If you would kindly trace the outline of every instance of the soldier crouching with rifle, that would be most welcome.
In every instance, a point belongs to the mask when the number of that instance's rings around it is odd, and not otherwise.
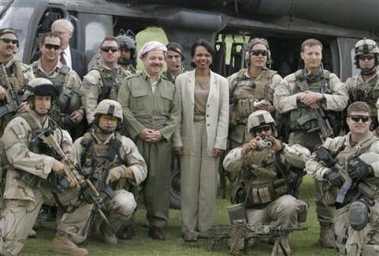
[[[297,189],[298,181],[302,178],[302,173],[294,173],[289,165],[293,166],[300,169],[304,168],[306,159],[310,158],[310,151],[299,145],[288,146],[275,138],[277,134],[274,120],[269,112],[262,110],[254,111],[249,117],[247,127],[248,131],[253,138],[247,143],[230,151],[225,158],[223,164],[226,171],[240,173],[236,185],[232,193],[232,203],[242,203],[244,207],[243,211],[248,223],[251,226],[268,224],[285,228],[289,228],[295,226],[300,222],[305,222],[305,216],[307,208],[306,203],[296,198],[291,194]],[[272,251],[272,256],[283,255],[291,255],[287,234],[279,238],[275,239],[275,243]]]
[[[100,102],[95,111],[95,118],[93,127],[83,136],[75,141],[73,153],[74,161],[78,166],[82,175],[90,180],[104,199],[105,208],[104,213],[108,216],[109,221],[103,218],[96,222],[99,230],[104,241],[109,244],[117,244],[117,240],[116,233],[123,223],[127,222],[132,215],[137,205],[135,200],[133,194],[123,189],[118,189],[117,185],[125,188],[125,182],[135,185],[139,184],[147,177],[147,169],[145,161],[139,152],[135,144],[128,138],[119,134],[116,130],[121,126],[123,119],[122,106],[116,101],[107,99]],[[70,213],[65,213],[58,225],[58,234],[68,238],[77,243],[83,242],[86,238],[93,219],[98,217],[93,212],[94,204],[89,202]],[[62,246],[60,251],[65,251]],[[115,184],[124,182],[124,184]]]
[[[379,251],[379,195],[378,191],[379,185],[379,140],[370,130],[371,121],[370,114],[370,109],[367,103],[358,101],[353,103],[348,107],[346,121],[350,131],[347,135],[334,138],[327,139],[322,146],[313,154],[311,159],[306,164],[306,172],[318,180],[324,182],[323,199],[328,204],[335,204],[337,209],[335,219],[335,228],[336,242],[339,255],[360,256],[378,255]]]
[[[52,192],[56,189],[51,181],[55,179],[65,179],[67,187],[74,187],[78,185],[75,181],[66,176],[65,168],[67,167],[63,162],[58,160],[55,154],[40,140],[39,136],[43,131],[50,130],[51,135],[59,144],[64,152],[70,153],[72,144],[72,140],[69,134],[65,131],[60,129],[48,116],[51,106],[52,100],[58,93],[52,83],[48,79],[39,78],[30,80],[27,90],[27,100],[30,106],[30,111],[20,114],[9,122],[5,129],[2,139],[6,155],[8,167],[6,175],[5,189],[4,194],[4,204],[1,211],[0,226],[0,255],[5,255],[9,256],[18,255],[23,248],[25,240],[30,233],[35,222],[42,204]],[[74,255],[87,255],[87,250],[76,247],[73,247],[71,251],[77,253]],[[76,199],[74,193],[72,198]]]

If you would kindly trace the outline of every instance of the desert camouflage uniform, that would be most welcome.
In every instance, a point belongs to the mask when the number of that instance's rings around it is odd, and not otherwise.
[[[6,69],[9,81],[18,96],[22,103],[23,100],[23,94],[25,90],[25,87],[30,80],[34,78],[34,75],[31,67],[13,58],[9,62],[5,64],[5,69]],[[0,137],[3,133],[4,129],[6,125],[13,116],[13,115],[7,115],[3,117],[0,121]],[[10,95],[8,87],[7,90],[6,100],[0,102],[0,106],[6,105],[13,101]],[[1,77],[0,86],[6,87],[6,83]]]
[[[87,174],[101,193],[103,193],[105,182],[109,169],[119,166],[124,166],[132,169],[134,178],[133,185],[139,185],[147,176],[147,168],[144,160],[133,141],[128,138],[117,133],[113,133],[104,140],[100,139],[99,135],[101,132],[98,127],[86,133],[84,136],[76,140],[73,149],[73,158],[83,172]],[[111,229],[105,225],[101,231],[110,233],[116,232],[120,226],[131,217],[137,205],[135,200],[133,194],[124,189],[120,189],[116,186],[112,186],[113,194],[105,202],[107,209],[107,214],[113,228]],[[68,237],[76,243],[81,243],[86,239],[89,229],[93,204],[84,204],[71,213],[65,213],[58,225],[58,234]],[[101,227],[98,221],[96,226]],[[119,182],[125,182],[125,180]]]
[[[247,73],[247,69],[243,69],[227,78],[228,79],[230,90],[230,113],[229,148],[232,149],[248,141],[248,133],[246,130],[247,119],[250,114],[256,110],[253,103],[265,100],[272,104],[273,104],[273,96],[274,88],[283,80],[275,71],[268,69],[263,70],[255,79],[250,78]]]
[[[362,195],[357,195],[357,191],[352,189],[348,191],[343,204],[339,205],[335,217],[335,230],[337,246],[339,255],[360,256],[378,255],[379,251],[379,194],[376,192],[373,200],[369,206],[369,217],[367,226],[360,231],[354,230],[350,225],[350,207],[353,203],[346,198],[355,198],[357,201]],[[352,144],[350,138],[350,133],[344,136],[337,137],[332,139],[327,139],[323,145],[327,149],[334,155],[336,154],[337,165],[341,167],[337,169],[346,181],[349,175],[347,171],[350,160],[359,156],[367,152],[379,153],[379,141],[370,131],[367,136],[361,139],[358,143]],[[330,170],[321,163],[316,160],[316,155],[314,154],[311,159],[306,164],[306,170],[308,174],[321,181],[324,179],[324,174]],[[376,191],[379,189],[379,163],[378,158],[369,165],[373,168],[374,173],[373,177],[364,178],[364,183],[368,185]],[[323,198],[327,204],[331,204],[335,203],[338,190],[341,189],[328,185],[324,180],[323,185],[323,189],[327,190]]]
[[[300,70],[287,76],[279,86],[275,88],[274,97],[274,107],[280,114],[289,113],[289,144],[299,144],[306,147],[312,152],[316,146],[322,143],[319,134],[319,130],[318,123],[313,113],[315,111],[299,104],[296,98],[298,93],[307,90],[315,92],[323,93],[324,98],[319,105],[328,115],[329,120],[332,127],[338,127],[341,122],[340,114],[347,105],[348,97],[345,88],[336,75],[323,69],[318,75],[311,77],[306,77],[304,74],[305,70]],[[327,207],[321,203],[320,186],[316,181],[316,209],[321,228],[321,242],[331,240],[324,237],[323,233],[326,232],[331,236],[333,222],[333,218],[335,209],[332,207]],[[338,129],[334,129],[334,134],[337,135]]]
[[[52,128],[54,137],[66,153],[70,153],[72,144],[71,136],[65,131],[58,128],[48,119],[42,124],[33,110],[29,112],[24,113],[10,121],[5,130],[2,139],[4,145],[9,166],[6,176],[6,181],[4,195],[4,206],[1,211],[0,226],[1,241],[0,242],[0,255],[19,255],[20,252],[28,235],[31,231],[38,215],[43,202],[52,201],[51,190],[48,185],[47,180],[48,176],[52,173],[52,166],[58,160],[48,155],[49,151],[39,145],[37,152],[32,151],[32,140],[35,135],[35,131],[32,123],[36,124],[39,129]],[[76,202],[77,194],[69,192],[61,200],[67,203]]]
[[[88,123],[92,123],[94,120],[94,112],[98,103],[104,99],[112,99],[116,100],[117,98],[119,88],[123,80],[127,77],[131,75],[131,73],[118,66],[112,70],[102,65],[95,66],[91,71],[90,70],[87,74],[83,79],[82,87],[83,101],[83,106],[84,106]]]
[[[54,85],[58,88],[60,95],[53,103],[52,109],[49,115],[52,118],[58,123],[60,127],[69,131],[70,133],[74,131],[76,125],[68,120],[70,115],[74,110],[80,110],[84,116],[84,109],[81,102],[81,91],[80,93],[81,82],[80,78],[76,72],[65,65],[63,65],[59,62],[55,69],[49,73],[43,70],[40,60],[33,62],[32,67],[35,77],[41,77],[49,79]]]
[[[307,208],[306,203],[294,197],[289,191],[288,176],[284,175],[286,165],[292,165],[298,168],[304,168],[305,162],[310,156],[310,151],[299,145],[290,146],[283,144],[283,150],[276,154],[272,152],[271,148],[265,148],[261,150],[251,151],[245,155],[242,152],[242,147],[238,147],[229,152],[226,156],[223,163],[225,170],[251,176],[246,181],[244,190],[247,195],[244,201],[246,209],[246,214],[248,223],[254,225],[265,225],[270,224],[286,228],[297,225],[300,222],[305,222],[300,215],[305,215]],[[288,237],[281,237],[280,241],[288,256],[291,252],[288,241]],[[277,240],[272,251],[272,256],[281,255],[282,251],[279,244],[279,240]],[[270,187],[274,189],[274,193],[268,192],[271,191]],[[280,164],[275,163],[277,160]],[[239,200],[237,197],[237,204]]]
[[[377,70],[375,75],[374,75],[365,81],[362,79],[362,75],[358,75],[347,79],[345,83],[345,86],[349,96],[350,103],[357,101],[363,101],[367,103],[370,107],[370,114],[372,122],[371,129],[375,129],[378,127],[377,110],[377,100],[379,97],[379,71]]]

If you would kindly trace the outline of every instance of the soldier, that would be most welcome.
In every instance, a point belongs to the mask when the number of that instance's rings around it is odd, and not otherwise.
[[[78,137],[77,129],[84,116],[84,110],[81,105],[81,99],[80,88],[81,82],[79,77],[76,72],[60,62],[59,63],[59,58],[61,50],[61,40],[58,34],[48,32],[42,36],[40,44],[40,58],[32,64],[33,74],[38,77],[48,78],[58,90],[60,94],[58,98],[53,103],[52,109],[49,116],[54,119],[58,124],[62,128],[69,131],[73,138]]]
[[[121,34],[116,37],[120,47],[120,57],[118,61],[118,62],[122,68],[123,68],[132,74],[136,74],[136,43],[134,35],[128,30],[126,34]]]
[[[124,80],[119,92],[118,99],[123,108],[124,114],[128,124],[126,131],[135,142],[147,163],[149,172],[144,187],[144,201],[146,205],[147,213],[147,218],[150,224],[148,235],[154,239],[164,240],[165,236],[163,228],[166,226],[168,218],[169,202],[169,183],[173,135],[178,121],[179,109],[178,97],[174,84],[165,79],[161,74],[164,63],[164,56],[167,48],[161,43],[152,41],[146,43],[139,52],[139,57],[142,61],[144,65],[144,71],[139,74],[133,75]]]
[[[246,60],[248,64],[248,69],[242,69],[228,78],[230,86],[230,125],[229,138],[230,148],[234,148],[246,142],[248,133],[246,131],[247,118],[253,111],[261,109],[271,112],[274,112],[273,101],[273,96],[274,88],[283,80],[277,72],[270,69],[271,55],[268,43],[266,39],[258,38],[254,38],[248,43],[246,54]]]
[[[21,112],[28,110],[27,102],[23,102],[22,96],[24,92],[25,86],[34,76],[31,68],[15,58],[15,55],[18,49],[18,41],[16,31],[10,28],[0,29],[0,102],[0,135],[2,135],[7,122],[12,118],[16,111]]]
[[[167,44],[167,52],[165,57],[167,69],[166,70],[163,74],[167,79],[173,83],[175,83],[175,79],[179,74],[183,73],[184,69],[182,63],[184,61],[183,48],[179,43],[173,42],[171,42]]]
[[[345,85],[348,92],[350,102],[361,101],[367,102],[370,107],[371,123],[371,129],[376,129],[378,126],[377,114],[376,107],[376,103],[379,96],[379,70],[376,68],[379,64],[379,49],[375,41],[367,38],[360,40],[356,43],[354,48],[355,56],[355,64],[358,69],[360,69],[360,74],[356,76],[347,79]]]
[[[304,168],[305,162],[310,156],[310,151],[299,145],[288,146],[275,138],[277,134],[274,120],[268,111],[262,110],[257,110],[248,117],[247,129],[252,137],[250,141],[230,151],[226,156],[223,163],[224,167],[227,171],[239,174],[237,185],[233,188],[232,203],[243,203],[245,208],[248,223],[255,226],[270,224],[286,228],[292,227],[296,225],[300,222],[305,222],[307,206],[305,202],[295,198],[292,193],[297,185],[297,179],[301,178],[302,173],[293,173],[289,166],[290,165],[300,168]],[[271,256],[284,255],[291,255],[291,252],[288,241],[288,236],[284,236],[276,240],[272,252]]]
[[[379,140],[369,129],[371,124],[370,109],[367,103],[358,101],[353,103],[348,107],[346,121],[350,131],[347,135],[328,139],[323,143],[322,147],[313,154],[311,159],[306,164],[306,172],[316,179],[324,183],[328,192],[323,199],[330,203],[335,203],[337,209],[335,219],[335,227],[336,241],[339,255],[364,256],[378,255],[379,251],[379,235],[378,226],[379,206],[378,202],[379,200],[377,192],[378,188],[379,166],[378,158],[379,150]]]
[[[128,76],[130,75],[130,72],[126,71],[117,63],[120,56],[120,50],[118,42],[114,37],[107,37],[100,43],[101,56],[101,60],[98,65],[94,66],[83,79],[82,89],[83,91],[83,104],[85,108],[87,121],[90,125],[94,120],[94,112],[98,103],[104,99],[116,99],[121,82]]]
[[[324,140],[328,137],[339,133],[340,111],[343,111],[346,106],[348,98],[345,90],[342,84],[336,75],[322,68],[322,46],[321,42],[315,39],[307,39],[302,43],[301,50],[301,57],[304,62],[304,69],[296,71],[296,72],[287,76],[278,87],[275,88],[274,97],[274,105],[277,111],[282,114],[287,113],[289,116],[289,144],[299,144],[306,147],[311,151]],[[322,247],[334,248],[333,220],[334,208],[323,205],[320,199],[319,185],[316,181],[316,199],[317,213],[321,228],[320,233],[320,243]]]
[[[136,145],[128,138],[119,134],[117,130],[120,126],[123,120],[123,114],[121,106],[117,101],[107,99],[100,102],[95,111],[95,116],[94,127],[82,137],[75,141],[74,148],[74,160],[80,168],[83,175],[90,178],[96,187],[98,191],[106,197],[105,205],[112,227],[108,226],[105,222],[97,224],[103,236],[102,237],[106,243],[113,244],[117,244],[117,239],[115,234],[122,223],[128,221],[136,208],[136,203],[133,194],[123,189],[118,188],[119,183],[139,184],[147,177],[147,170],[145,161],[138,151]],[[67,237],[76,243],[81,243],[86,239],[93,208],[93,204],[84,204],[73,212],[64,214],[58,226],[58,233],[60,237]],[[60,244],[56,244],[56,250],[62,252],[65,248]]]
[[[45,143],[40,140],[39,135],[49,128],[53,136],[65,153],[71,153],[72,140],[67,131],[60,129],[53,120],[48,117],[52,102],[52,98],[57,96],[58,92],[49,80],[42,78],[31,79],[28,88],[28,102],[30,106],[30,111],[21,114],[10,121],[6,127],[2,139],[4,146],[9,167],[7,171],[4,195],[4,205],[1,212],[0,225],[1,242],[0,249],[0,255],[18,255],[23,248],[24,242],[31,231],[43,202],[49,198],[54,188],[51,182],[55,176],[63,176],[66,165],[62,162],[57,160]],[[88,255],[87,250],[73,246],[68,250],[77,256]],[[73,200],[76,194],[72,194]]]

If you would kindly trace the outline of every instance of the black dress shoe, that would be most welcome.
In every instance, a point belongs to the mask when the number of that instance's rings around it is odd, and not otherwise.
[[[162,228],[156,227],[150,227],[149,230],[148,234],[149,236],[150,237],[155,240],[165,240],[165,234]]]

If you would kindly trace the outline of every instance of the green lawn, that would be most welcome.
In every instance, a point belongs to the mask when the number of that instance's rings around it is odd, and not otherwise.
[[[198,256],[213,255],[228,255],[228,249],[225,247],[218,248],[214,251],[209,251],[207,241],[201,239],[198,243],[189,245],[183,242],[180,235],[180,212],[176,210],[171,211],[166,241],[154,241],[147,236],[147,229],[143,226],[144,222],[144,212],[141,210],[137,215],[137,234],[135,238],[113,247],[94,240],[90,240],[84,245],[89,251],[91,256],[109,256],[113,255],[128,256],[147,256],[194,255]],[[315,211],[315,206],[313,200],[313,185],[310,178],[306,178],[301,190],[301,197],[307,201],[310,205],[307,224],[308,230],[295,232],[291,237],[291,244],[296,256],[307,256],[311,255],[324,256],[330,256],[336,254],[334,250],[328,250],[320,248],[317,243],[319,228],[316,220]],[[38,235],[36,239],[29,239],[22,255],[27,256],[42,256],[55,255],[51,250],[51,241],[54,236],[54,230],[45,228],[38,231]],[[217,224],[224,224],[228,222],[226,208],[228,205],[228,200],[218,199],[218,205]],[[271,246],[264,244],[258,244],[257,246],[248,250],[248,255],[270,255]]]

